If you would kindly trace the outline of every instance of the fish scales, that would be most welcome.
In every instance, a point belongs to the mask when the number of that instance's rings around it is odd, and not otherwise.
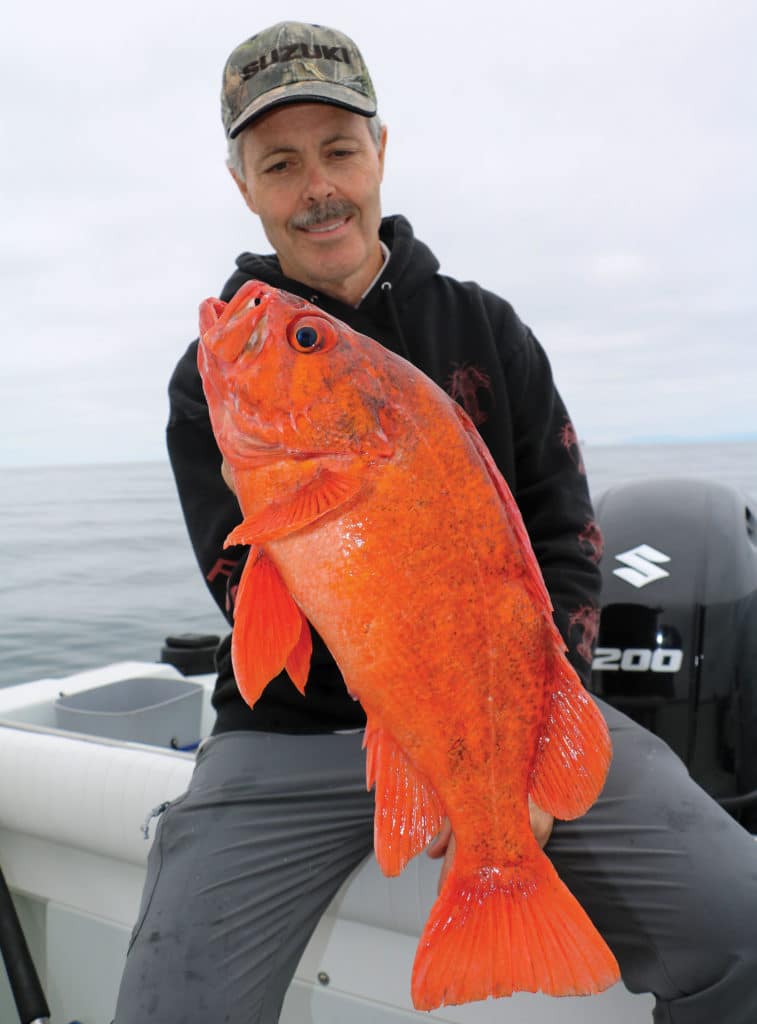
[[[552,621],[551,607],[517,507],[475,429],[460,408],[419,369],[298,298],[250,281],[228,305],[209,299],[201,308],[200,367],[216,438],[230,469],[244,517],[228,541],[253,546],[237,595],[233,649],[236,676],[244,698],[253,704],[269,680],[285,667],[301,691],[306,685],[310,621],[328,644],[349,690],[365,708],[368,783],[376,786],[375,848],[381,869],[395,874],[432,839],[446,814],[456,839],[455,858],[419,943],[412,981],[412,1001],[420,1010],[531,989],[556,995],[598,992],[619,978],[616,960],[539,848],[530,828],[528,796],[556,816],[574,817],[586,810],[600,792],[611,758],[606,726],[564,656],[564,645]]]

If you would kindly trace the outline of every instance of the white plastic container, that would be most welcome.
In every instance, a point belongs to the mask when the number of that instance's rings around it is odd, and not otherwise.
[[[118,740],[179,749],[191,749],[200,739],[203,687],[187,680],[156,676],[132,678],[58,697],[55,702],[56,725],[59,729]]]

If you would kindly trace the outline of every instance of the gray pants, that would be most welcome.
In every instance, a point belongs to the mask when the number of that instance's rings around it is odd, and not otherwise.
[[[296,736],[255,733],[227,733],[211,739],[202,747],[188,792],[170,805],[160,820],[150,855],[145,890],[120,990],[115,1024],[221,1024],[275,1024],[297,963],[318,920],[342,882],[371,850],[373,797],[365,792],[361,734]],[[755,1024],[757,1020],[757,843],[691,781],[681,761],[661,741],[599,701],[613,735],[614,759],[606,787],[596,805],[578,822],[557,822],[546,850],[563,879],[584,906],[618,959],[628,989],[656,994],[656,1024]]]

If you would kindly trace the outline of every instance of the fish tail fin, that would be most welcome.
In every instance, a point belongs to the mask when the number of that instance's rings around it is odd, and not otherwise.
[[[556,642],[550,665],[549,695],[544,717],[545,727],[540,738],[529,787],[530,796],[540,808],[563,820],[570,820],[586,812],[599,796],[604,785],[612,757],[612,746],[609,731],[601,713]]]
[[[508,996],[517,991],[540,991],[553,996],[594,994],[618,982],[620,976],[617,961],[578,902],[561,881],[548,858],[540,852],[537,857],[516,869],[479,868],[466,875],[457,873],[454,864],[437,899],[419,943],[412,974],[412,997],[415,1009],[424,1010],[494,997]]]

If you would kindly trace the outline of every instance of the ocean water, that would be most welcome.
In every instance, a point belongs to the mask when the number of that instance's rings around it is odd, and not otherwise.
[[[117,660],[158,660],[165,635],[188,632],[223,633],[227,625],[204,587],[187,537],[168,464],[156,463],[96,466],[4,469],[0,505],[0,687],[44,677],[57,677]],[[592,493],[596,497],[609,487],[645,478],[694,477],[730,484],[757,497],[757,441],[681,445],[585,446],[583,451]]]

